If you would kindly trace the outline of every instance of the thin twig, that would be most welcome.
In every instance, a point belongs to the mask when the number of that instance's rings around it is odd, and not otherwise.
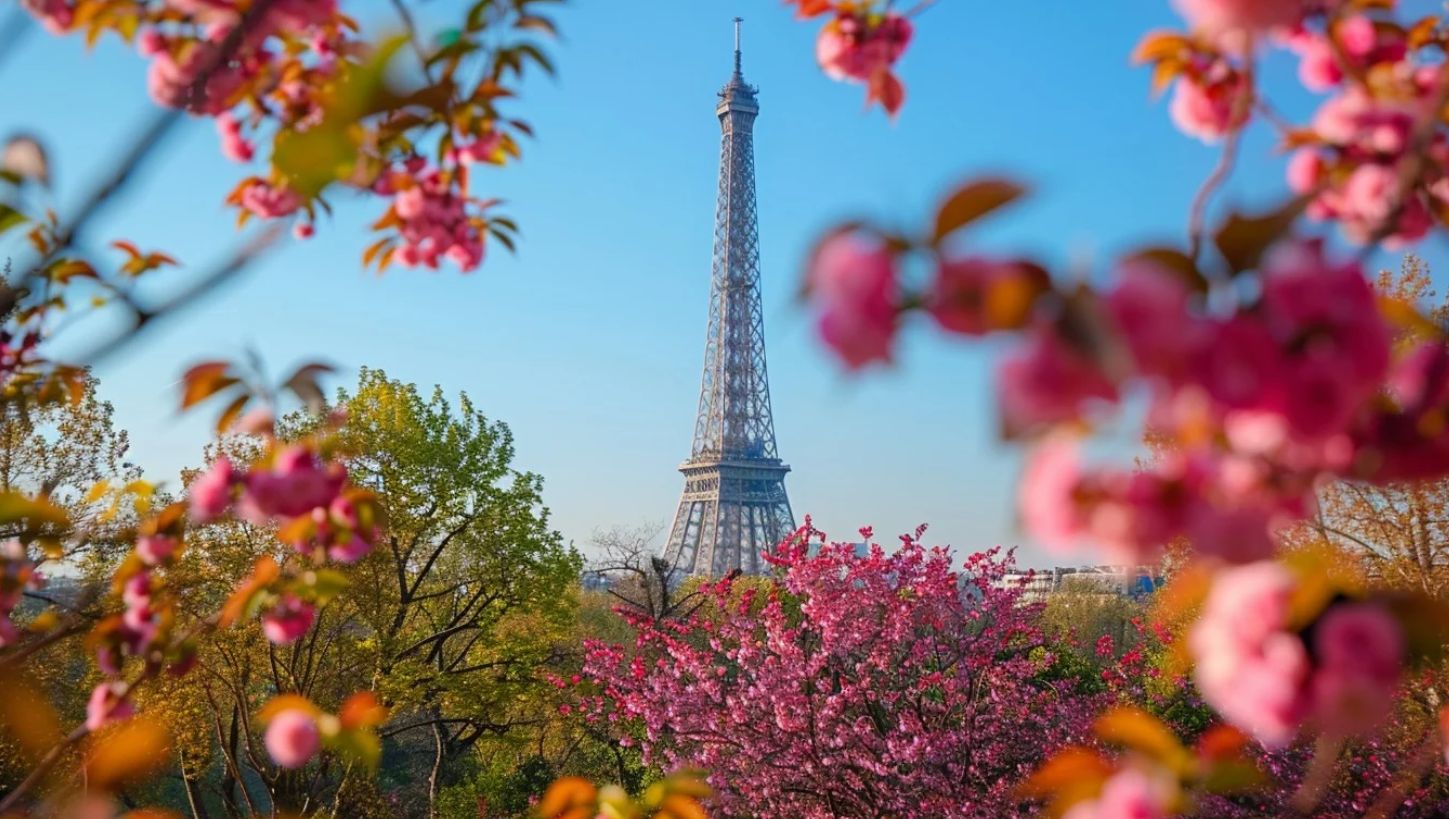
[[[1188,228],[1189,240],[1189,257],[1196,262],[1201,252],[1205,230],[1206,213],[1209,202],[1216,191],[1230,176],[1234,168],[1242,129],[1238,128],[1233,130],[1228,136],[1218,164],[1204,182],[1195,195],[1190,208]]]
[[[434,82],[426,51],[422,44],[418,30],[411,12],[406,6],[404,0],[391,0],[408,34],[410,46],[417,57],[422,71],[430,83]]]
[[[138,338],[159,319],[171,314],[208,294],[242,271],[273,245],[282,233],[282,226],[273,223],[244,245],[217,267],[182,292],[153,307],[135,306],[134,323],[94,345],[75,360],[86,366],[92,366],[113,355]]]
[[[1256,95],[1255,80],[1255,65],[1252,59],[1254,42],[1249,38],[1246,50],[1248,57],[1243,69],[1243,90],[1234,101],[1229,117],[1230,130],[1227,136],[1222,154],[1217,165],[1195,195],[1190,208],[1188,225],[1189,243],[1189,258],[1196,262],[1202,250],[1207,209],[1213,195],[1230,176],[1235,166],[1242,135],[1248,124],[1248,116],[1251,112]]]
[[[910,9],[902,13],[902,16],[907,17],[915,16],[923,12],[935,4],[939,0],[922,0]]]

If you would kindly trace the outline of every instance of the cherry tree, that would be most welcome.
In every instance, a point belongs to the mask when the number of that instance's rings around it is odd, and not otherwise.
[[[1094,700],[1076,697],[1072,682],[1050,681],[1043,674],[1051,662],[1035,623],[1038,606],[1025,604],[1019,584],[1006,579],[1013,559],[996,551],[970,555],[958,569],[947,549],[925,547],[919,530],[890,552],[873,542],[863,556],[850,544],[831,542],[807,526],[766,557],[779,571],[773,582],[741,588],[730,578],[704,588],[711,602],[685,620],[657,620],[632,614],[638,632],[634,646],[590,644],[579,691],[582,708],[628,735],[637,734],[650,761],[709,770],[720,808],[726,814],[817,817],[902,815],[1001,816],[1014,802],[1011,786],[1042,759],[1042,749],[1077,737],[1085,727]]]

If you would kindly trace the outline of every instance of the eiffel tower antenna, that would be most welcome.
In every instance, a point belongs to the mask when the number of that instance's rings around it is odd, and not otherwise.
[[[686,483],[665,548],[665,558],[679,571],[690,574],[722,575],[736,569],[759,574],[766,565],[760,557],[796,528],[783,481],[790,468],[778,457],[768,384],[761,298],[752,127],[759,111],[756,90],[742,77],[739,44],[740,18],[735,18],[735,72],[718,94],[716,113],[723,128],[705,356],[691,457],[680,467]]]
[[[741,24],[744,18],[738,17],[733,18],[734,26],[734,71],[735,75],[741,75]]]

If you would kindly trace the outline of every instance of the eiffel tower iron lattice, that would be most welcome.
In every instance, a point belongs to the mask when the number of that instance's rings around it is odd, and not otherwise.
[[[758,112],[757,89],[747,84],[742,76],[739,37],[740,18],[735,18],[734,73],[720,92],[716,112],[721,123],[722,135],[709,313],[703,374],[691,456],[680,468],[686,482],[665,548],[665,560],[682,573],[720,575],[735,569],[759,574],[765,565],[760,556],[796,528],[783,481],[789,469],[778,456],[768,386],[761,295],[752,129]]]

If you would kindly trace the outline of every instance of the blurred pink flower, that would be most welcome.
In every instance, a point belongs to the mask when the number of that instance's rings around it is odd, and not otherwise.
[[[300,767],[308,762],[317,752],[320,746],[320,735],[316,721],[310,714],[298,709],[287,709],[273,716],[265,732],[264,743],[269,755],[278,766],[289,769]]]

